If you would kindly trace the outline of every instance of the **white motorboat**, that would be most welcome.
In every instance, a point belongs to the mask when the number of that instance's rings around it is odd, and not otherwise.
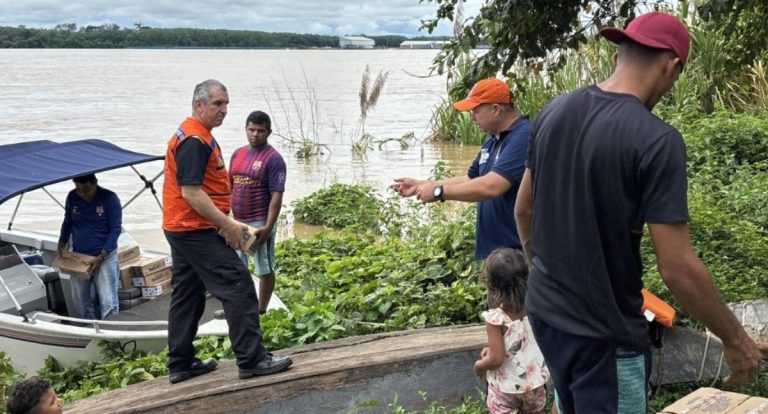
[[[162,175],[162,171],[149,180],[135,169],[134,165],[165,158],[126,150],[105,141],[91,139],[62,143],[47,141],[36,141],[0,146],[0,205],[13,198],[19,199],[7,228],[0,229],[0,349],[10,356],[14,369],[31,375],[42,367],[47,356],[52,356],[65,367],[81,360],[100,360],[99,341],[119,341],[123,344],[130,342],[139,349],[147,351],[159,351],[167,344],[167,312],[170,294],[123,310],[110,320],[86,320],[74,317],[68,274],[59,272],[49,266],[55,257],[59,235],[15,229],[12,224],[26,192],[41,189],[62,206],[44,187],[85,174],[96,173],[126,167],[132,168],[139,178],[140,191],[123,206],[124,208],[147,189],[157,199],[153,186],[154,181]],[[215,312],[221,308],[221,304],[216,298],[209,298],[197,334],[226,336],[229,330],[225,321],[214,317]],[[269,308],[284,308],[280,299],[273,295]],[[145,256],[159,255],[163,253],[144,251]]]

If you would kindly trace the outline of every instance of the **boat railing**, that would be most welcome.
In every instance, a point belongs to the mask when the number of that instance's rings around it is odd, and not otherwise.
[[[129,326],[133,327],[144,326],[162,326],[167,328],[168,322],[163,320],[149,321],[118,321],[100,320],[86,319],[64,316],[53,313],[38,311],[34,311],[27,315],[31,323],[35,323],[39,320],[50,322],[65,321],[87,325],[91,325],[94,329],[96,333],[101,333],[102,326],[113,326],[122,327]]]

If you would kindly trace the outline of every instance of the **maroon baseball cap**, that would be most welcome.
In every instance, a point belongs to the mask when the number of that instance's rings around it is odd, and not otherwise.
[[[611,42],[618,44],[627,38],[647,47],[672,51],[681,61],[684,67],[688,56],[690,40],[690,36],[686,27],[677,17],[661,12],[650,12],[639,16],[632,20],[624,30],[613,27],[606,27],[600,30],[600,34]]]

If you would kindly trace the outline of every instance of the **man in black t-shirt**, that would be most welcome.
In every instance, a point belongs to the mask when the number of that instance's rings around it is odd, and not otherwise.
[[[641,311],[642,266],[639,249],[644,224],[647,222],[661,276],[683,308],[723,340],[726,360],[732,372],[726,382],[740,385],[757,379],[758,365],[768,347],[753,342],[723,302],[706,267],[698,259],[689,241],[685,145],[679,132],[649,112],[675,82],[688,57],[689,33],[677,17],[655,11],[635,18],[626,29],[604,28],[600,34],[620,46],[614,56],[615,70],[606,81],[553,98],[542,110],[533,126],[527,162],[515,210],[520,238],[531,264],[526,306],[535,337],[550,367],[561,413],[646,413],[646,385],[651,362],[646,322]]]

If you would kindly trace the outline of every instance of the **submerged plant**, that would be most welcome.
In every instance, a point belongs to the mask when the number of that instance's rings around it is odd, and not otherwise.
[[[321,143],[320,136],[322,129],[319,113],[319,103],[314,86],[304,72],[304,86],[297,91],[283,74],[284,79],[284,92],[273,78],[273,96],[266,99],[269,110],[273,117],[273,123],[274,135],[288,143],[289,147],[294,149],[297,157],[303,159],[316,155],[322,155],[326,152],[330,153],[330,148],[325,144]],[[271,103],[275,98],[279,107],[279,111],[273,110]],[[284,126],[280,128],[281,122]],[[278,118],[277,113],[281,114]]]

